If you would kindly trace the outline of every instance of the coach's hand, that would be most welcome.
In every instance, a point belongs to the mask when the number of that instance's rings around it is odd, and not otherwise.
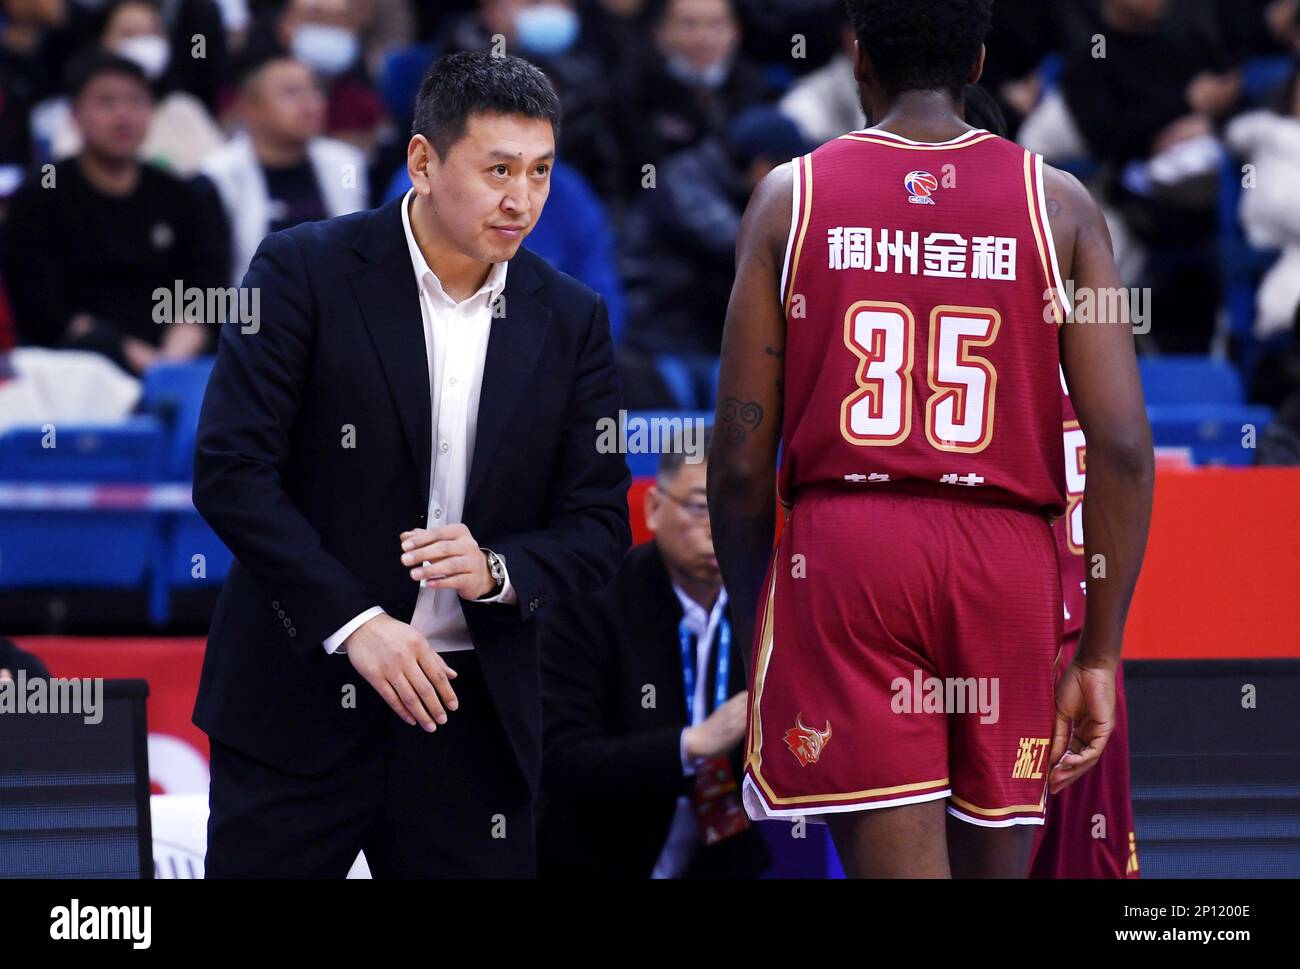
[[[712,758],[729,754],[745,735],[748,691],[741,691],[718,707],[701,723],[686,729],[685,744],[686,753],[689,758]]]
[[[431,732],[448,719],[445,710],[456,711],[458,702],[450,681],[458,676],[429,645],[425,637],[411,626],[382,613],[368,620],[349,635],[345,641],[346,654],[353,666],[401,718],[411,726],[418,721],[425,730]]]
[[[409,567],[411,579],[424,582],[427,588],[454,588],[463,599],[476,599],[488,594],[495,585],[488,567],[487,557],[463,522],[426,529],[417,529],[401,533],[402,564]]]
[[[1115,726],[1116,687],[1114,670],[1106,667],[1082,667],[1075,661],[1061,675],[1055,692],[1056,718],[1049,763],[1053,765],[1049,778],[1050,792],[1055,795],[1096,764]]]

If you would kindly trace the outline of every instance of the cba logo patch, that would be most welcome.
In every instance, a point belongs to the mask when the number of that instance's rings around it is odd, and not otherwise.
[[[831,727],[828,720],[824,731],[820,731],[802,724],[801,711],[796,718],[796,725],[788,730],[783,739],[802,767],[817,763],[825,746],[832,734]]]
[[[935,204],[931,196],[939,187],[939,183],[936,177],[926,171],[914,171],[907,174],[904,181],[905,187],[909,194],[909,202],[913,204]]]

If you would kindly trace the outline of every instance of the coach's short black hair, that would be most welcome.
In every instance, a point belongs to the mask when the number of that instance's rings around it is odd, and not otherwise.
[[[845,0],[846,8],[859,44],[869,59],[880,83],[887,94],[896,95],[909,90],[948,90],[955,96],[959,95],[978,56],[980,48],[991,29],[993,0]]]
[[[469,117],[477,113],[516,114],[549,121],[558,140],[562,113],[559,99],[551,83],[540,69],[519,57],[510,55],[498,56],[481,50],[447,55],[436,62],[422,81],[415,104],[412,134],[424,134],[444,161],[453,144],[464,135]]]
[[[107,74],[126,76],[135,80],[152,96],[153,90],[148,79],[140,66],[133,61],[112,52],[99,48],[92,48],[74,59],[68,68],[66,82],[69,96],[74,101],[79,98],[83,91],[96,78]]]

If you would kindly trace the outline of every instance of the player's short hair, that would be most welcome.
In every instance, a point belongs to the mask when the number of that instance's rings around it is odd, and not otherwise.
[[[684,429],[674,433],[670,447],[661,453],[656,473],[656,484],[662,489],[671,484],[686,463]],[[714,427],[710,424],[704,428],[701,448],[705,462],[711,446]]]
[[[844,0],[859,45],[869,59],[881,85],[888,94],[896,95],[909,90],[946,90],[958,97],[991,27],[993,0]]]
[[[451,148],[466,132],[469,116],[480,113],[512,114],[550,121],[555,136],[558,141],[562,112],[559,98],[545,74],[533,64],[513,55],[495,56],[485,51],[467,51],[445,56],[435,63],[422,81],[415,103],[412,135],[421,134],[429,140],[441,160],[445,160]]]

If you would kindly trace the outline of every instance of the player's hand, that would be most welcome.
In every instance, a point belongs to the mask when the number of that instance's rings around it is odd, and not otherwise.
[[[0,668],[0,682],[13,681],[13,677],[11,671],[6,668]]]
[[[408,567],[411,578],[415,581],[424,581],[427,588],[454,588],[463,599],[477,599],[491,592],[495,584],[488,567],[486,555],[463,522],[426,529],[417,529],[400,534],[402,564]]]
[[[1073,661],[1060,677],[1055,693],[1056,717],[1049,763],[1053,765],[1049,777],[1049,791],[1055,795],[1096,764],[1115,726],[1116,687],[1114,670],[1104,667],[1088,668]]]
[[[413,725],[417,722],[430,733],[447,720],[446,710],[455,711],[459,703],[450,683],[457,675],[429,645],[424,636],[412,627],[382,613],[370,619],[351,633],[345,641],[346,654],[353,666],[407,724]]]
[[[741,691],[718,707],[700,724],[686,728],[685,748],[688,758],[710,758],[722,756],[731,752],[745,735],[748,691]]]

